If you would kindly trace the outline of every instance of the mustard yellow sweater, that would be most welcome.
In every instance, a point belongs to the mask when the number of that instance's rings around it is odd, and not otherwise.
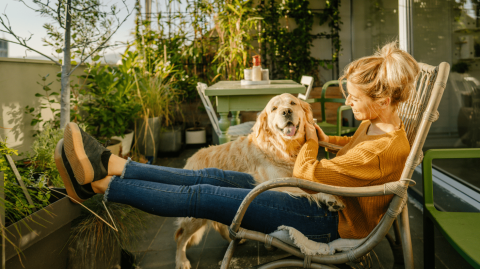
[[[295,163],[293,175],[295,177],[330,185],[348,187],[357,187],[378,185],[399,180],[406,160],[409,154],[410,148],[403,125],[399,130],[379,135],[366,135],[371,122],[364,120],[352,137],[329,136],[329,142],[343,147],[338,153],[336,157],[329,160],[323,158],[320,162],[316,159],[318,152],[318,144],[313,140],[308,140],[302,148]],[[342,238],[365,238],[379,222],[386,211],[393,195],[386,196],[366,197],[340,197],[347,207],[339,212],[339,233]]]

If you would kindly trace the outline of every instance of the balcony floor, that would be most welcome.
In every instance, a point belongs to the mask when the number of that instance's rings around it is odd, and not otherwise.
[[[146,217],[147,227],[139,233],[138,246],[132,250],[136,257],[140,269],[168,269],[175,268],[175,260],[176,244],[174,240],[174,233],[176,229],[174,224],[175,218],[169,218],[150,215]],[[187,256],[191,263],[193,269],[219,268],[228,244],[215,230],[210,229],[205,234],[200,244],[187,250]],[[288,256],[286,252],[279,250],[269,253],[259,242],[247,241],[246,243],[238,247],[232,259],[232,268],[246,268]],[[436,268],[472,268],[449,244],[437,229],[436,232]],[[431,266],[424,266],[423,259],[423,224],[421,211],[411,203],[408,203],[414,256],[415,268],[431,268]],[[392,253],[387,240],[383,240],[375,249],[373,256],[374,268],[404,268],[403,265],[394,264]],[[168,158],[159,158],[155,164],[171,167],[182,168],[189,157],[195,153],[198,149],[185,149],[178,157]]]

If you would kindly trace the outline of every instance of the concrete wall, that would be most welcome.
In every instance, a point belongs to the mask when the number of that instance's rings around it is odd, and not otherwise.
[[[8,145],[22,152],[29,150],[33,140],[34,129],[30,125],[31,117],[23,112],[26,105],[40,108],[41,104],[39,98],[35,97],[35,93],[43,93],[42,86],[37,84],[37,82],[41,83],[41,77],[49,74],[47,82],[53,81],[51,87],[53,91],[60,91],[60,82],[57,82],[56,74],[61,71],[61,67],[58,66],[49,61],[8,58],[0,58],[0,134],[5,140],[6,136]],[[82,74],[85,67],[80,65],[71,77],[71,80],[78,80],[77,76]],[[42,117],[46,119],[52,119],[52,113],[45,108],[42,112]]]

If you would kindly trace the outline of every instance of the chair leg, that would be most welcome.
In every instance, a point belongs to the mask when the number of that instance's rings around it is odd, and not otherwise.
[[[401,234],[398,219],[395,219],[393,225],[395,235],[394,239],[388,232],[386,235],[387,241],[388,239],[394,258],[394,263],[397,264],[404,264],[404,258],[402,245],[401,238]]]
[[[401,240],[403,248],[404,261],[405,267],[407,269],[414,269],[413,253],[411,239],[410,228],[409,224],[408,207],[409,206],[405,205],[400,215],[400,224]]]
[[[221,268],[222,269],[228,269],[230,264],[231,259],[240,239],[236,239],[231,241],[228,248],[222,261]]]
[[[424,209],[423,225],[424,243],[423,242],[424,248],[424,267],[427,268],[435,268],[435,255],[434,232],[434,224],[427,214]]]

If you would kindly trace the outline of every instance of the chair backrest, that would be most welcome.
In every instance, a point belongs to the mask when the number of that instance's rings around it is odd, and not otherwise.
[[[205,90],[206,90],[208,86],[204,83],[198,82],[197,86],[197,90],[206,110],[211,122],[215,132],[216,132],[219,137],[221,135],[221,131],[219,127],[219,124],[218,119],[211,103],[209,97],[205,95]]]
[[[311,91],[313,87],[313,77],[309,76],[302,76],[301,81],[300,83],[305,86],[307,87],[307,89],[305,95],[301,94],[298,94],[298,98],[304,100],[304,101],[308,99],[310,95]]]
[[[422,149],[427,135],[432,123],[438,119],[439,115],[437,110],[447,82],[450,67],[448,63],[443,62],[438,66],[431,66],[423,63],[419,63],[421,70],[415,85],[415,93],[410,96],[409,100],[401,104],[398,109],[398,113],[404,124],[411,150],[402,174],[402,178],[410,178],[415,168],[421,161],[423,157]]]

